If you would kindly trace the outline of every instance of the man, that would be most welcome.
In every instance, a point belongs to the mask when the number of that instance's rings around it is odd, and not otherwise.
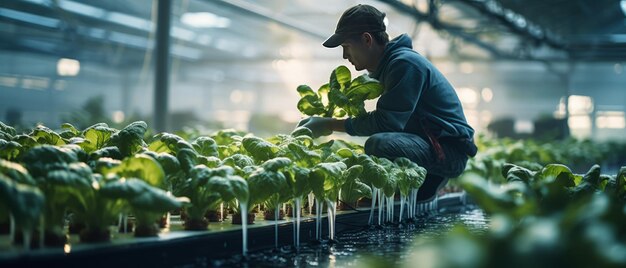
[[[474,130],[468,125],[460,102],[453,87],[441,73],[425,58],[412,49],[412,41],[405,33],[390,41],[383,20],[386,15],[372,6],[359,4],[346,10],[339,20],[335,33],[322,44],[326,47],[333,48],[341,45],[343,49],[343,58],[348,60],[358,70],[368,70],[370,76],[380,81],[385,91],[377,101],[376,110],[355,118],[341,119],[313,117],[302,120],[299,125],[309,128],[316,137],[330,134],[335,130],[358,136],[370,136],[364,146],[365,154],[392,159],[406,157],[426,169],[428,173],[424,183],[418,192],[418,201],[429,201],[435,198],[438,190],[446,184],[448,179],[459,176],[464,170],[469,156],[476,155],[476,147],[473,142]]]

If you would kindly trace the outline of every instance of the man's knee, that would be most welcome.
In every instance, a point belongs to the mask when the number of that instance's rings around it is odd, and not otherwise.
[[[386,137],[385,133],[377,133],[372,135],[366,140],[366,141],[364,145],[364,150],[367,155],[372,155],[380,157],[381,156],[385,156],[386,154],[385,150],[384,149],[389,140],[388,137]]]

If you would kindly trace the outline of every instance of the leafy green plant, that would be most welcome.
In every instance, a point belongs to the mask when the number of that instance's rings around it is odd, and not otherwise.
[[[76,194],[72,198],[73,205],[71,207],[74,217],[79,219],[84,222],[85,228],[80,231],[80,242],[91,243],[109,241],[111,237],[109,225],[117,219],[119,214],[123,212],[128,212],[128,208],[125,200],[111,198],[104,194],[102,190],[106,188],[108,183],[118,182],[119,178],[113,175],[105,178],[100,174],[94,173],[82,178],[89,183],[89,186],[81,187],[80,194]]]
[[[160,164],[154,159],[146,155],[138,154],[125,159],[118,165],[104,171],[104,176],[115,175],[122,179],[127,179],[134,178],[142,180],[153,186],[161,188],[166,188],[165,181],[165,174]]]
[[[185,229],[190,230],[206,230],[208,222],[204,218],[206,211],[212,206],[222,201],[227,202],[238,200],[241,202],[247,203],[249,199],[249,194],[248,185],[244,179],[234,174],[234,169],[228,166],[221,166],[217,168],[209,168],[203,165],[196,165],[190,172],[191,176],[182,186],[179,191],[179,195],[184,195],[190,199],[191,203],[186,209],[188,217],[185,222]]]
[[[351,74],[348,68],[344,66],[338,66],[331,74],[329,83],[322,85],[315,93],[308,85],[302,85],[296,88],[301,97],[297,105],[298,109],[304,114],[309,116],[320,115],[324,117],[342,117],[347,115],[351,117],[355,117],[366,113],[364,101],[377,98],[382,94],[383,89],[378,81],[364,74],[351,80]]]
[[[253,137],[245,137],[242,141],[242,145],[246,152],[257,162],[263,162],[274,158],[280,149],[280,148],[272,143],[261,138],[252,136]]]
[[[1,159],[2,169],[0,172],[0,219],[10,218],[14,224],[13,229],[17,226],[21,229],[24,239],[24,249],[30,248],[30,237],[39,224],[43,214],[44,206],[44,195],[37,187],[33,185],[34,181],[30,177],[26,171],[17,164],[10,164]],[[11,238],[13,243],[13,236]]]
[[[127,157],[133,155],[137,153],[148,145],[144,142],[143,137],[147,130],[147,124],[142,121],[137,121],[130,124],[121,130],[111,135],[110,139],[108,140],[107,145],[112,146],[116,146],[120,151],[123,157]]]
[[[343,202],[354,208],[356,208],[359,200],[365,197],[370,199],[372,195],[372,191],[371,187],[361,181],[359,178],[363,170],[363,167],[359,165],[354,165],[347,169],[344,173],[345,180],[342,186],[339,199]]]
[[[26,154],[23,159],[25,166],[36,182],[40,190],[44,193],[46,200],[44,209],[46,238],[46,245],[56,246],[60,246],[65,243],[67,238],[63,229],[64,217],[67,210],[71,205],[71,201],[81,195],[81,191],[87,188],[91,187],[91,169],[84,163],[78,162],[76,154],[72,151],[68,149],[49,145],[42,145],[29,150]]]
[[[236,153],[240,153],[242,145],[242,140],[245,133],[231,129],[224,129],[226,130],[221,130],[210,136],[215,140],[218,148],[219,159],[223,159]]]
[[[248,209],[250,210],[254,205],[266,203],[273,209],[280,203],[290,200],[292,196],[287,179],[283,171],[287,169],[292,165],[292,161],[289,158],[279,157],[268,160],[262,163],[255,171],[251,173],[247,179],[248,185],[250,190],[249,195]]]
[[[148,150],[158,153],[162,153],[163,152],[173,154],[177,154],[179,150],[184,149],[195,150],[191,144],[179,136],[171,133],[161,132],[163,133],[159,133],[153,137],[154,140],[148,145]]]
[[[144,180],[132,178],[121,179],[106,183],[100,191],[103,196],[112,199],[121,199],[130,206],[132,212],[136,219],[135,236],[141,237],[152,236],[156,236],[159,231],[156,221],[166,212],[174,209],[181,208],[184,203],[188,203],[189,199],[185,197],[175,197],[163,190],[150,185]]]
[[[492,183],[476,174],[470,174],[461,179],[462,186],[482,208],[490,214],[490,227],[485,233],[477,234],[468,232],[466,228],[458,227],[443,239],[433,243],[423,243],[414,250],[413,256],[434,256],[435,266],[448,267],[496,267],[514,264],[521,267],[622,267],[626,265],[626,241],[623,235],[622,227],[626,222],[624,191],[626,167],[622,167],[617,175],[602,175],[598,165],[594,165],[584,174],[574,174],[568,166],[557,164],[550,164],[539,169],[531,170],[512,164],[505,164],[502,170],[507,182],[503,183]]]

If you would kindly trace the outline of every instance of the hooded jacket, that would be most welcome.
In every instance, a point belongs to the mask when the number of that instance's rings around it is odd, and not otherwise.
[[[473,128],[468,124],[463,111],[461,103],[453,87],[441,73],[424,57],[412,49],[412,40],[404,33],[390,41],[387,45],[377,69],[370,76],[378,80],[382,85],[384,90],[377,102],[375,110],[361,116],[347,119],[345,123],[346,132],[351,135],[358,136],[369,136],[376,133],[385,132],[405,132],[412,133],[425,137],[425,130],[431,133],[438,139],[450,138],[467,139],[472,139],[474,132]]]

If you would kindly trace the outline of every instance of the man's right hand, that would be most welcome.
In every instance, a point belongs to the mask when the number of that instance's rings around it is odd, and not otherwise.
[[[325,136],[329,135],[333,133],[332,126],[333,118],[317,117],[313,117],[305,118],[298,123],[298,127],[305,127],[311,130],[312,134],[313,134],[313,138],[317,138],[321,136]]]

